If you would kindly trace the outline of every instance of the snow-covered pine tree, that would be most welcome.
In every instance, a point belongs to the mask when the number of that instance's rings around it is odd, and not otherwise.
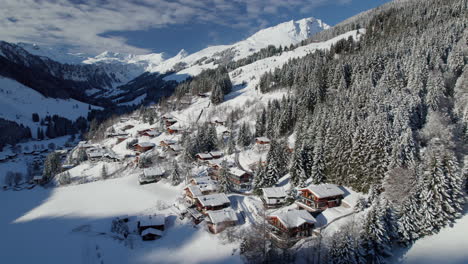
[[[265,135],[266,125],[266,112],[264,108],[261,113],[257,116],[255,127],[255,137],[260,137]]]
[[[180,170],[178,164],[176,160],[174,160],[172,165],[173,167],[170,178],[171,180],[171,184],[174,186],[176,186],[180,184],[182,180]]]
[[[366,259],[367,263],[385,263],[385,258],[391,256],[391,241],[381,216],[380,210],[380,206],[380,204],[373,205],[365,217],[359,243],[362,248],[362,257]]]
[[[44,166],[43,175],[46,180],[49,180],[53,178],[56,174],[60,172],[61,168],[61,164],[60,163],[61,161],[60,154],[56,152],[51,152],[47,157],[45,161]]]
[[[399,238],[398,242],[405,246],[409,245],[419,238],[421,219],[422,218],[418,207],[420,187],[416,185],[415,189],[408,198],[404,201],[402,206],[399,211],[399,215],[397,220],[398,234]]]
[[[100,175],[102,179],[107,179],[109,176],[107,169],[107,168],[106,164],[103,164],[101,170],[101,175]]]
[[[219,185],[218,183],[219,188],[218,191],[222,193],[226,193],[229,192],[230,188],[229,183],[230,183],[228,179],[228,168],[226,160],[223,160],[220,165],[219,176]]]
[[[350,234],[348,230],[340,230],[335,232],[331,238],[328,247],[328,254],[327,256],[329,264],[353,264],[364,263],[362,259],[360,259],[359,250],[356,246],[355,239],[352,234]]]
[[[297,187],[302,185],[305,178],[306,178],[305,173],[303,167],[303,163],[304,163],[302,159],[301,146],[296,146],[295,150],[294,151],[292,159],[292,163],[289,170],[290,176],[290,178],[292,185]]]

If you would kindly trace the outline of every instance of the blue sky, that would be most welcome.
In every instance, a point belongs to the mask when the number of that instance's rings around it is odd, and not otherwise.
[[[12,42],[32,42],[41,45],[57,45],[69,47],[74,50],[97,54],[105,50],[136,53],[163,52],[174,55],[182,48],[191,53],[210,45],[229,44],[245,38],[261,29],[287,21],[310,17],[318,18],[331,26],[358,13],[390,1],[386,0],[222,0],[63,0],[2,0],[2,8],[0,8],[0,39]]]

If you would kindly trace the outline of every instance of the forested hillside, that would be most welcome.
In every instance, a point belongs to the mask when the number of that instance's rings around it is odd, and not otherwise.
[[[292,61],[282,67],[262,76],[258,88],[263,93],[288,88],[292,95],[280,101],[272,102],[257,119],[256,135],[280,138],[295,133],[297,137],[290,172],[292,182],[302,187],[308,179],[314,183],[328,182],[350,186],[357,190],[370,193],[369,202],[373,205],[359,235],[338,233],[334,239],[343,244],[330,252],[331,263],[351,263],[356,262],[381,263],[395,241],[408,245],[417,238],[435,233],[460,215],[464,204],[463,187],[466,170],[462,171],[467,144],[467,59],[467,0],[452,0],[448,1],[411,1],[391,3],[375,11],[364,14],[344,26],[353,28],[365,25],[366,33],[359,43],[351,39],[341,41],[328,51],[315,53]],[[338,26],[318,35],[334,36],[343,29]]]

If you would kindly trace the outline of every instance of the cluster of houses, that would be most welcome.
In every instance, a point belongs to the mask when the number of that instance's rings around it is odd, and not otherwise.
[[[228,227],[238,225],[238,219],[237,214],[230,206],[232,204],[225,193],[218,193],[218,185],[216,180],[213,180],[210,176],[193,178],[188,186],[184,189],[186,202],[190,205],[186,212],[192,219],[196,225],[205,219],[209,230],[213,233],[219,233]]]
[[[290,247],[303,238],[311,236],[315,227],[316,221],[315,216],[329,208],[340,206],[342,202],[345,193],[339,186],[332,184],[327,184],[313,185],[313,184],[299,190],[299,197],[294,203],[297,208],[286,208],[286,210],[278,209],[277,212],[272,213],[267,216],[268,224],[269,236],[276,245],[281,248],[286,248]],[[262,198],[265,208],[269,209],[282,207],[286,201],[287,193],[282,187],[272,187],[270,188],[263,188],[263,194]]]
[[[78,143],[78,148],[84,149],[88,160],[92,161],[96,161],[107,160],[117,162],[115,161],[120,161],[120,158],[113,152],[106,148],[91,144],[85,141],[82,141]]]
[[[230,163],[226,161],[228,171],[227,171],[230,190],[236,192],[243,192],[250,191],[252,188],[253,175],[250,173],[240,169],[234,166],[232,162]],[[199,153],[195,156],[199,164],[206,165],[209,167],[208,171],[210,176],[215,180],[219,180],[219,172],[223,161],[223,153],[219,151],[214,151],[207,153]]]

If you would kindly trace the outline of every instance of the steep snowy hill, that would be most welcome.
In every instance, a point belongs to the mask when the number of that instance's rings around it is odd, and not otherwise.
[[[32,121],[32,114],[37,113],[42,119],[46,116],[60,115],[71,120],[75,120],[81,116],[86,117],[89,110],[89,105],[85,103],[72,99],[62,99],[48,98],[14,80],[0,77],[0,118],[13,121],[30,127],[33,134],[36,132],[36,128],[39,124]],[[92,109],[103,109],[93,105]]]

